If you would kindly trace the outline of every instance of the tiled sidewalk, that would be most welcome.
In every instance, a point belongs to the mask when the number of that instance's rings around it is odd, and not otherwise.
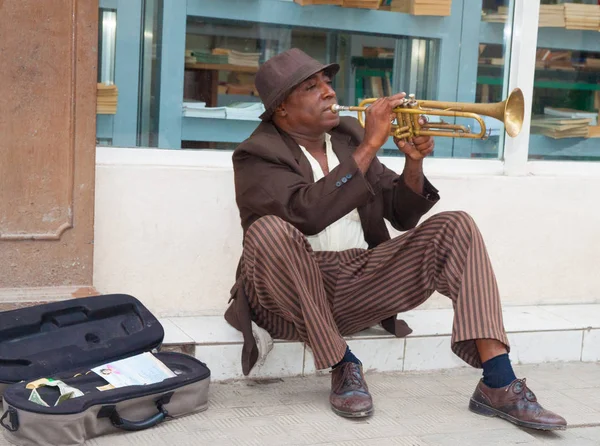
[[[557,411],[567,419],[570,427],[564,432],[539,432],[519,428],[501,420],[482,417],[467,411],[468,400],[481,373],[472,369],[458,369],[441,372],[369,373],[367,379],[375,399],[376,411],[372,418],[360,421],[343,419],[333,414],[328,405],[329,376],[277,379],[263,381],[249,380],[211,385],[210,408],[205,412],[176,419],[150,430],[137,433],[107,436],[89,441],[87,445],[102,446],[149,445],[153,446],[246,445],[264,446],[273,445],[398,445],[411,446],[456,445],[465,446],[561,444],[571,446],[600,445],[600,363],[577,363],[516,366],[517,376],[527,377],[527,382],[545,407]],[[8,445],[3,439],[0,445]]]

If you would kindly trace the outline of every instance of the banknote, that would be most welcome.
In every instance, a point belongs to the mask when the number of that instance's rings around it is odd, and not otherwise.
[[[29,401],[46,407],[50,407],[41,397],[37,391],[36,389],[33,389],[29,398]]]

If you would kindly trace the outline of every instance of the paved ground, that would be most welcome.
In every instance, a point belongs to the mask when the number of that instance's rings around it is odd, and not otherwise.
[[[468,412],[467,403],[479,377],[479,371],[468,369],[432,373],[368,374],[367,379],[375,400],[376,410],[372,418],[360,421],[342,419],[331,412],[328,404],[329,376],[323,376],[258,382],[250,381],[211,385],[210,408],[205,412],[170,421],[151,430],[132,434],[106,436],[89,441],[86,445],[101,446],[149,445],[153,446],[222,445],[333,445],[340,446],[373,445],[381,446],[394,445],[412,446],[445,445],[542,445],[556,444],[574,446],[600,445],[600,363],[573,363],[517,367],[517,376],[527,377],[527,382],[545,407],[555,410],[565,417],[571,426],[565,431],[543,433],[519,428],[501,420],[482,417]],[[2,446],[8,444],[0,440]]]

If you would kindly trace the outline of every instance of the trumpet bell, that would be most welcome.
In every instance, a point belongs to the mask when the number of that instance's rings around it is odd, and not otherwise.
[[[503,120],[507,134],[512,137],[516,137],[520,132],[523,124],[524,116],[524,97],[521,89],[517,88],[511,92],[508,98],[504,101],[505,105],[504,106]]]

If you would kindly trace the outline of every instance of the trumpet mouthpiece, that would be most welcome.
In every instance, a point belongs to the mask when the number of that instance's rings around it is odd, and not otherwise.
[[[338,104],[333,104],[331,107],[331,111],[335,113],[339,112],[342,108],[343,107]]]

